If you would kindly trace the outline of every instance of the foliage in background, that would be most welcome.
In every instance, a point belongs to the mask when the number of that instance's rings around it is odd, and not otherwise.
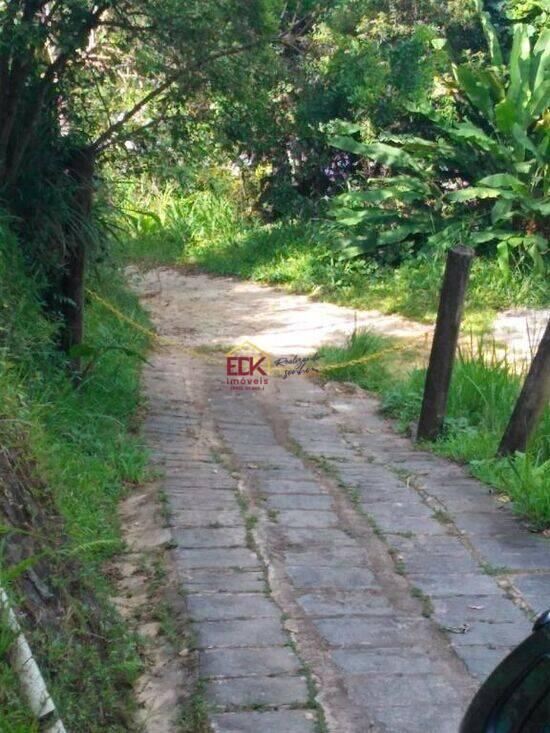
[[[234,0],[153,3],[148,0],[72,0],[68,2],[0,2],[0,206],[10,213],[28,274],[41,273],[43,311],[62,324],[56,331],[59,346],[66,352],[82,342],[85,265],[103,255],[110,242],[110,222],[105,212],[111,189],[98,181],[108,161],[119,175],[125,170],[123,151],[134,151],[134,169],[148,166],[142,156],[159,160],[166,151],[182,154],[201,108],[208,110],[210,120],[216,121],[215,107],[240,99],[250,107],[254,91],[270,86],[265,79],[276,71],[282,0],[251,0],[244,5]],[[76,374],[79,366],[76,356],[70,363]]]
[[[424,104],[431,96],[435,77],[442,71],[443,55],[433,49],[431,40],[446,33],[458,57],[468,49],[480,50],[482,36],[472,6],[453,0],[423,0],[413,3],[408,0],[355,0],[307,3],[300,14],[289,3],[286,16],[290,42],[281,55],[278,82],[269,89],[268,122],[258,119],[245,138],[229,137],[245,171],[252,169],[263,173],[258,208],[268,220],[289,216],[310,216],[324,209],[323,197],[336,192],[355,168],[348,157],[337,153],[328,146],[326,132],[337,117],[356,123],[371,134],[388,127],[395,132],[422,129],[406,110],[406,104]],[[442,100],[442,109],[449,106],[447,100]]]
[[[458,242],[471,244],[483,249],[496,246],[499,264],[506,275],[510,273],[511,263],[528,264],[542,276],[545,271],[544,259],[548,252],[547,221],[550,210],[548,199],[548,150],[550,139],[548,100],[550,89],[550,29],[543,29],[537,37],[533,28],[524,24],[515,24],[510,58],[506,64],[495,30],[484,12],[483,18],[490,51],[490,65],[479,65],[473,61],[453,66],[455,93],[459,95],[458,121],[448,121],[433,107],[417,108],[432,124],[431,137],[380,135],[376,141],[362,143],[349,136],[335,136],[331,141],[337,148],[367,158],[382,169],[385,174],[367,178],[365,188],[355,186],[334,200],[333,215],[340,226],[352,228],[352,235],[344,238],[343,246],[350,255],[376,254],[398,260],[408,253],[444,249]],[[349,133],[360,131],[358,126],[344,125]]]

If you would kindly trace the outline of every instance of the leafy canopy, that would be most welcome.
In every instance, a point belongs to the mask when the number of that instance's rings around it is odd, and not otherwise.
[[[472,60],[451,66],[453,78],[452,91],[458,99],[458,118],[450,122],[431,106],[412,107],[410,111],[430,122],[431,136],[381,135],[372,142],[360,142],[353,137],[360,126],[342,125],[342,134],[331,137],[332,146],[369,160],[382,175],[367,178],[365,186],[352,185],[348,191],[334,199],[332,211],[335,221],[352,233],[342,241],[349,256],[380,253],[385,249],[398,255],[422,246],[445,247],[457,242],[496,247],[502,269],[508,271],[512,254],[528,258],[537,270],[544,271],[547,251],[548,183],[548,151],[550,139],[550,114],[548,107],[550,88],[550,29],[544,28],[539,32],[532,26],[522,23],[514,25],[512,49],[506,61],[494,27],[479,3],[480,16],[488,45],[489,63],[480,64]]]

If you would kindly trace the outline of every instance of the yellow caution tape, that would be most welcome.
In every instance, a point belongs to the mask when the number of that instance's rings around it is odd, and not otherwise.
[[[86,288],[87,294],[120,319],[147,336],[160,345],[176,349],[186,354],[192,355],[208,361],[218,363],[218,359],[198,348],[185,346],[171,338],[163,336],[137,322],[122,312],[115,306],[90,288]],[[350,360],[331,364],[321,364],[313,368],[318,372],[326,372],[364,364],[374,361],[388,354],[415,349],[421,340],[426,341],[426,334],[405,343],[399,343],[381,350],[377,352]],[[286,368],[281,366],[272,368],[275,373],[279,372],[283,373],[292,369],[292,364],[288,364]]]

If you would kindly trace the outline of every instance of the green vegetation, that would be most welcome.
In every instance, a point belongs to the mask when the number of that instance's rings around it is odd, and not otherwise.
[[[550,30],[544,30],[531,42],[532,29],[523,24],[515,24],[508,68],[504,64],[502,50],[495,31],[486,14],[482,13],[483,25],[488,37],[490,66],[472,62],[451,66],[459,94],[464,98],[466,110],[458,114],[459,119],[450,121],[431,105],[413,110],[425,116],[433,128],[432,139],[409,135],[381,135],[376,142],[360,143],[352,137],[338,136],[332,138],[332,145],[386,167],[393,175],[366,179],[366,190],[355,187],[334,199],[333,214],[339,224],[353,229],[353,236],[344,238],[343,249],[351,256],[394,250],[394,258],[404,251],[414,252],[418,247],[430,253],[460,243],[489,246],[495,244],[499,264],[505,276],[511,272],[512,255],[517,266],[532,266],[539,274],[544,275],[547,246],[544,221],[550,212],[550,206],[545,198],[548,186],[548,131],[542,118],[547,102],[548,80],[546,67],[550,58]],[[360,125],[342,124],[349,133],[360,132]]]
[[[525,454],[517,454],[512,458],[495,458],[495,453],[519,392],[522,378],[513,372],[504,359],[488,358],[483,348],[476,354],[458,358],[453,374],[444,435],[434,445],[424,445],[443,455],[468,465],[474,475],[511,498],[515,511],[528,517],[534,526],[540,529],[550,527],[550,493],[548,489],[550,477],[550,409],[546,410],[542,420]],[[395,359],[391,340],[369,332],[358,332],[352,336],[346,348],[324,348],[318,353],[325,364],[333,365],[364,357],[365,363],[331,369],[326,374],[327,378],[355,382],[365,389],[381,394],[385,411],[397,419],[399,427],[406,431],[418,421],[425,377],[425,369],[414,369],[408,374],[396,376]]]
[[[136,429],[140,402],[138,377],[148,338],[102,306],[94,291],[141,324],[145,319],[116,266],[130,262],[146,267],[168,262],[275,284],[356,308],[378,308],[430,322],[434,317],[446,249],[458,241],[477,245],[469,293],[466,325],[482,332],[498,308],[548,305],[548,261],[549,21],[547,0],[265,0],[68,1],[0,0],[0,440],[12,474],[20,472],[31,519],[16,516],[0,554],[0,581],[8,587],[14,603],[29,612],[23,621],[69,731],[128,731],[132,705],[131,686],[139,666],[139,648],[111,604],[105,564],[121,547],[116,507],[124,493],[143,479],[146,459]],[[446,433],[435,449],[469,464],[473,472],[513,498],[516,508],[542,527],[548,524],[548,414],[526,453],[503,462],[491,456],[520,384],[505,363],[487,363],[481,355],[457,365]],[[375,365],[336,369],[333,376],[353,380],[383,395],[387,409],[406,425],[417,417],[422,374],[384,356]],[[33,730],[4,657],[9,640],[0,621],[0,728],[15,732]],[[45,593],[49,614],[33,627],[26,566],[18,566],[18,553],[37,557],[52,597]],[[336,361],[383,351],[386,341],[370,334],[356,334],[346,350],[325,350],[325,358]],[[198,731],[206,724],[199,688],[181,724]],[[29,545],[18,547],[19,530],[30,522]]]
[[[125,241],[122,256],[143,267],[165,264],[192,265],[216,274],[237,276],[282,287],[290,291],[310,294],[317,298],[357,308],[377,308],[385,312],[397,312],[415,319],[429,322],[435,318],[440,285],[445,262],[444,255],[407,257],[398,268],[359,258],[350,259],[334,247],[335,233],[319,222],[294,220],[263,224],[257,216],[243,209],[238,185],[219,175],[210,189],[194,191],[186,197],[176,197],[171,190],[162,195],[158,193],[145,201],[147,213],[134,218],[132,235]],[[473,264],[467,303],[467,325],[482,331],[497,310],[521,305],[542,306],[549,300],[546,280],[535,273],[513,270],[505,280],[496,260],[479,258]]]
[[[20,695],[19,682],[11,666],[8,661],[7,654],[13,641],[13,633],[8,626],[5,613],[1,613],[0,618],[0,729],[5,733],[38,733],[38,724],[26,706]]]
[[[0,339],[0,441],[15,471],[21,472],[28,487],[35,524],[29,528],[34,539],[34,554],[48,559],[43,581],[51,599],[45,607],[55,606],[57,615],[48,610],[40,624],[23,623],[28,639],[46,677],[49,689],[69,730],[126,731],[132,706],[131,685],[140,667],[137,643],[131,636],[108,599],[113,590],[105,575],[105,562],[121,549],[116,504],[128,489],[143,480],[146,455],[136,430],[136,411],[140,404],[138,377],[141,359],[117,348],[121,343],[137,355],[145,352],[148,339],[97,304],[90,301],[86,323],[86,340],[95,356],[78,389],[74,389],[66,372],[66,359],[51,345],[52,324],[41,315],[37,283],[25,276],[16,240],[4,228],[0,232],[0,272],[10,275],[1,279],[0,306],[3,316]],[[1,651],[0,674],[8,678],[0,693],[3,731],[33,730],[17,700],[17,685],[9,672]],[[113,274],[97,273],[91,285],[134,319],[145,323],[135,297],[126,292]],[[1,530],[8,535],[1,560],[0,584],[6,584],[12,575],[10,547],[17,537],[9,524]],[[19,576],[27,568],[24,564],[9,583],[12,599],[17,606],[26,604]],[[1,626],[0,640],[5,650],[5,625]]]

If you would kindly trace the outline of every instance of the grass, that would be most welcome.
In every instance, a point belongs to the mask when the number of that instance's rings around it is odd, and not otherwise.
[[[550,528],[550,410],[546,410],[525,454],[517,454],[511,458],[494,458],[497,448],[520,390],[522,377],[514,373],[505,360],[488,356],[481,349],[473,354],[461,356],[456,362],[449,396],[444,434],[437,442],[425,446],[444,456],[468,465],[471,473],[511,499],[515,511],[529,518],[536,529]],[[321,370],[323,362],[333,364],[363,357],[381,356],[366,363],[334,369],[326,373],[330,379],[354,382],[381,395],[386,412],[397,419],[401,429],[406,430],[418,420],[425,377],[425,369],[415,369],[405,374],[393,368],[394,358],[392,352],[387,352],[389,340],[369,332],[354,333],[345,348],[324,348],[320,350]]]
[[[5,612],[1,612],[0,617],[0,730],[4,733],[38,733],[38,725],[22,698],[20,693],[18,680],[8,660],[8,654],[13,641],[13,634],[8,625]]]
[[[180,733],[211,733],[211,728],[208,721],[208,706],[204,696],[205,684],[203,680],[199,680],[197,684],[194,692],[184,704],[179,723],[179,727]]]
[[[77,391],[70,385],[62,357],[52,347],[53,324],[42,317],[36,284],[23,274],[16,243],[6,231],[0,231],[0,306],[4,315],[0,332],[0,442],[29,476],[29,491],[33,492],[39,517],[56,517],[56,525],[46,524],[43,538],[37,528],[36,545],[48,558],[48,576],[45,581],[60,611],[54,616],[50,613],[33,626],[23,617],[26,634],[68,730],[117,733],[129,729],[133,706],[132,684],[140,669],[139,646],[109,601],[113,591],[105,572],[105,563],[122,548],[116,508],[121,497],[144,478],[146,458],[137,430],[137,415],[141,402],[139,387],[140,360],[110,346],[123,345],[137,353],[145,353],[148,338],[93,302],[87,304],[86,341],[100,356]],[[5,731],[34,730],[17,698],[17,686],[6,663],[4,626],[0,626],[0,730]],[[114,271],[105,280],[98,274],[92,286],[133,319],[145,323],[136,298],[127,291]],[[25,594],[16,578],[9,591],[16,609],[25,605]],[[9,570],[3,558],[1,578]]]
[[[420,321],[431,322],[435,319],[439,289],[445,262],[444,254],[432,254],[407,259],[398,267],[383,266],[373,261],[346,258],[333,247],[334,236],[322,221],[280,221],[273,224],[263,224],[242,206],[242,196],[234,183],[218,183],[211,188],[176,197],[170,188],[146,196],[142,207],[152,213],[135,217],[134,234],[125,244],[124,257],[145,267],[157,264],[189,264],[219,275],[231,275],[279,286],[294,292],[306,293],[339,304],[361,309],[377,308],[387,313],[398,313]],[[487,328],[497,310],[520,305],[543,306],[548,303],[548,286],[543,277],[517,270],[505,279],[494,259],[480,258],[474,262],[471,274],[465,324],[481,333]]]

